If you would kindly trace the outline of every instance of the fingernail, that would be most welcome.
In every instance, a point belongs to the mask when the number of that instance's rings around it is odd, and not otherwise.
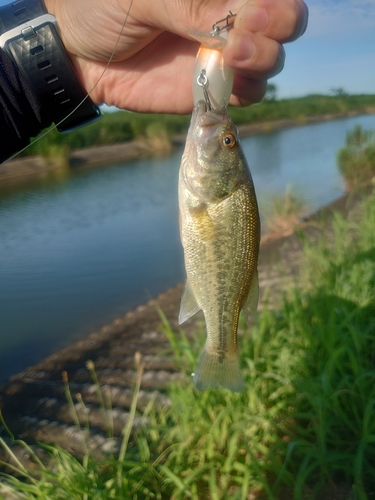
[[[269,21],[269,14],[267,10],[263,8],[256,7],[248,4],[244,4],[246,5],[238,12],[236,22],[236,28],[248,30],[254,32],[260,32],[264,30],[268,25]]]
[[[236,33],[232,39],[231,47],[232,49],[232,56],[234,60],[239,61],[245,61],[251,59],[255,55],[256,47],[251,38],[245,35],[241,35]]]

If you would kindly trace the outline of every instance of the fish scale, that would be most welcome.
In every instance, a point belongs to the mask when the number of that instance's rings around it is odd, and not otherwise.
[[[239,366],[239,355],[237,341],[237,330],[239,314],[248,299],[256,308],[258,288],[257,266],[260,238],[260,223],[257,202],[251,175],[239,141],[238,131],[224,108],[208,111],[206,102],[200,101],[194,110],[181,164],[179,181],[180,231],[184,254],[187,281],[181,304],[180,324],[199,310],[203,310],[207,331],[207,340],[194,374],[194,382],[198,389],[221,386],[237,391],[242,389],[243,384]],[[225,138],[229,138],[229,147],[225,142]]]
[[[201,309],[204,314],[207,332],[207,340],[192,378],[197,389],[222,386],[235,391],[242,390],[243,384],[239,363],[237,332],[239,315],[247,300],[250,310],[256,309],[258,300],[258,283],[257,264],[260,240],[260,223],[257,203],[251,175],[239,141],[238,131],[226,111],[232,91],[234,78],[233,70],[225,64],[222,52],[225,45],[228,32],[233,25],[235,15],[231,11],[227,17],[215,23],[210,33],[192,31],[188,34],[201,43],[196,59],[193,80],[194,109],[181,163],[179,182],[180,232],[183,247],[187,280],[181,303],[179,319],[180,325]]]

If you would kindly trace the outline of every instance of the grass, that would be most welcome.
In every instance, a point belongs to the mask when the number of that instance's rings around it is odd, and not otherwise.
[[[20,463],[13,465],[12,475],[3,477],[5,488],[25,500],[70,499],[213,499],[332,500],[337,495],[346,500],[365,500],[373,498],[375,490],[375,279],[375,202],[373,194],[363,203],[360,213],[348,221],[336,214],[333,223],[333,238],[324,231],[319,241],[313,245],[301,234],[306,259],[296,285],[287,288],[277,309],[264,308],[249,332],[243,317],[240,324],[243,373],[247,387],[243,393],[234,394],[226,390],[197,391],[193,389],[190,373],[203,343],[203,330],[192,343],[183,332],[173,332],[164,317],[162,326],[171,340],[174,356],[186,378],[170,388],[169,395],[172,404],[167,408],[147,408],[147,423],[131,433],[131,422],[123,432],[121,454],[95,461],[88,452],[81,462],[59,448],[47,447],[49,465],[40,464],[38,472],[25,470]],[[138,361],[138,374],[131,413],[133,422],[136,414],[136,401],[141,379],[141,362]]]
[[[264,100],[259,104],[244,108],[230,108],[230,113],[233,119],[236,124],[247,123],[254,123],[284,119],[289,119],[296,120],[299,124],[303,125],[309,117],[332,114],[344,115],[348,115],[353,112],[360,112],[375,111],[374,105],[375,103],[374,96],[366,95],[333,96],[325,95],[316,95],[312,94],[299,98],[283,99],[271,101]]]
[[[80,148],[120,143],[139,138],[154,141],[156,135],[161,138],[163,151],[168,151],[171,147],[171,139],[173,135],[186,132],[190,122],[190,115],[150,114],[132,113],[124,111],[120,111],[112,113],[105,113],[100,120],[92,124],[67,134],[62,134],[53,129],[47,136],[43,137],[24,151],[23,155],[41,155],[50,159],[56,155],[59,162],[65,162],[70,151]],[[292,119],[303,125],[306,121],[307,117],[330,114],[336,114],[347,115],[353,112],[362,113],[375,110],[375,95],[338,96],[309,95],[301,98],[273,100],[265,100],[261,103],[247,108],[230,108],[230,113],[236,124],[258,123],[283,119]]]
[[[274,237],[284,236],[292,233],[300,223],[301,217],[306,209],[306,204],[302,196],[292,188],[289,184],[286,188],[284,195],[279,195],[271,196],[268,201],[263,201],[262,206],[262,214],[264,217],[264,222],[267,231],[265,236]]]
[[[345,146],[338,151],[337,157],[337,161],[340,172],[343,177],[348,189],[353,189],[374,182],[375,176],[375,133],[363,129],[359,125],[347,133]]]
[[[51,145],[65,154],[76,149],[97,146],[115,144],[141,138],[150,142],[153,146],[156,141],[157,150],[162,145],[164,151],[171,148],[171,138],[173,134],[186,131],[189,125],[190,117],[186,116],[151,114],[132,113],[124,111],[120,111],[112,113],[105,113],[100,120],[78,130],[65,134],[60,133],[53,127],[46,136],[44,131],[40,138],[23,152],[24,156],[40,155],[51,158]]]

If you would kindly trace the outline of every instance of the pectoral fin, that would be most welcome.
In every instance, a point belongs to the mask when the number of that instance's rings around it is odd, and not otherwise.
[[[190,287],[189,281],[187,281],[185,287],[182,297],[181,302],[179,317],[179,324],[181,324],[198,312],[200,308]]]

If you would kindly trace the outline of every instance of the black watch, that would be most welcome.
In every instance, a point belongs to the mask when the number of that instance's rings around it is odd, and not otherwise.
[[[55,17],[48,13],[42,0],[16,0],[11,3],[0,8],[0,47],[10,55],[26,77],[31,88],[45,112],[56,125],[59,132],[67,132],[79,126],[87,124],[96,119],[100,116],[100,110],[87,95],[79,81],[59,35]]]

